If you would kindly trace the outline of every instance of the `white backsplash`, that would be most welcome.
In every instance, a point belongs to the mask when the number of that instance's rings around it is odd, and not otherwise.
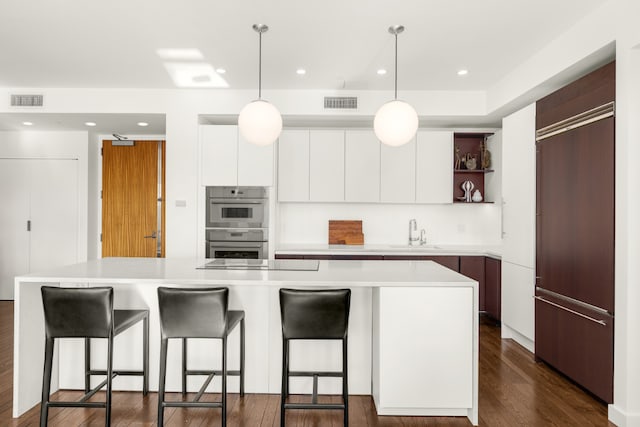
[[[484,244],[488,245],[499,244],[501,240],[501,213],[499,204],[488,204],[468,205],[462,204],[440,205],[375,204],[319,203],[279,203],[276,230],[276,245],[281,244],[328,244],[328,223],[329,219],[346,220],[362,220],[366,244],[408,244],[409,220],[415,218],[417,222],[418,230],[422,229],[426,230],[428,244],[471,244]]]

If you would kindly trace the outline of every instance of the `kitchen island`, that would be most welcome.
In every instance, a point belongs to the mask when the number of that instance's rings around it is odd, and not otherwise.
[[[230,309],[241,309],[246,311],[246,390],[250,393],[280,393],[281,337],[278,291],[281,287],[304,288],[351,288],[352,298],[349,326],[349,385],[351,394],[372,394],[379,415],[466,416],[476,426],[478,418],[478,282],[429,261],[400,261],[392,263],[381,261],[320,261],[317,270],[305,271],[277,270],[199,269],[204,259],[106,258],[15,278],[14,385],[13,416],[18,417],[40,401],[44,347],[44,324],[40,291],[42,285],[73,287],[113,286],[116,308],[150,308],[150,390],[157,390],[159,351],[159,326],[156,290],[158,286],[196,287],[201,286],[226,286],[230,288]],[[69,339],[57,346],[52,389],[83,389],[83,341]],[[291,350],[291,367],[323,370],[340,369],[341,357],[338,343],[311,341],[296,343]],[[121,369],[138,369],[141,358],[141,330],[139,324],[114,340],[114,367]],[[219,358],[215,343],[190,340],[189,366],[195,369],[217,366]],[[169,344],[167,391],[179,391],[180,344],[176,341]],[[119,377],[114,380],[114,390],[141,390],[141,378]],[[238,335],[232,334],[229,341],[229,368],[235,370],[238,358]],[[291,385],[291,393],[311,392],[311,379],[294,378]],[[319,394],[339,394],[340,383],[332,378],[320,383]],[[101,340],[93,340],[92,362],[98,366],[104,362]],[[237,378],[229,378],[229,392],[237,392]],[[197,379],[189,383],[189,390],[200,388]],[[220,389],[217,381],[209,390]]]

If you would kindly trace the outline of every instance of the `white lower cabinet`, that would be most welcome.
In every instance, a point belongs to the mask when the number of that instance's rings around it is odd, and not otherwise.
[[[453,132],[447,131],[432,131],[422,130],[417,133],[416,154],[416,202],[423,203],[453,203]]]
[[[535,338],[534,331],[535,320],[534,315],[534,306],[535,274],[534,269],[507,262],[503,258],[501,276],[502,290],[502,307],[501,320],[504,325],[520,334],[532,342]]]
[[[474,303],[473,288],[433,287],[417,288],[398,287],[394,288],[374,288],[373,293],[373,397],[379,415],[393,415],[401,413],[416,415],[434,415],[446,413],[450,415],[458,409],[463,416],[474,406],[474,341],[476,337],[474,331]]]
[[[345,201],[350,202],[380,202],[380,143],[372,130],[347,130],[345,134]]]
[[[273,182],[273,144],[266,146],[257,146],[244,141],[239,134],[238,125],[199,125],[200,151],[201,185],[208,186],[271,186]]]
[[[0,270],[0,300],[14,299],[14,277],[63,265],[72,264],[78,261],[78,160],[44,159],[0,159],[0,198],[3,202],[3,207],[0,211]]]

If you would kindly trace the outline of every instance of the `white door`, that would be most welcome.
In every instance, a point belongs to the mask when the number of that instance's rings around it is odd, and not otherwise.
[[[27,222],[29,218],[29,164],[30,160],[8,159],[0,159],[0,199],[3,205],[0,211],[0,300],[12,300],[14,296],[14,276],[25,274],[29,272],[29,233],[27,229]]]
[[[36,272],[77,262],[77,239],[78,207],[77,190],[78,160],[32,160],[32,166],[30,200],[30,218],[31,222],[30,243],[30,272]]]
[[[78,160],[10,159],[0,159],[0,196],[3,201],[3,207],[0,211],[0,299],[14,299],[14,277],[77,262],[78,238],[77,234],[78,214]]]

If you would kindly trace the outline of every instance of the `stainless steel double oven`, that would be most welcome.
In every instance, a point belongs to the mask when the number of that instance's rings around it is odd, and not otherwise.
[[[206,187],[206,258],[215,258],[268,259],[268,193],[266,187]]]

